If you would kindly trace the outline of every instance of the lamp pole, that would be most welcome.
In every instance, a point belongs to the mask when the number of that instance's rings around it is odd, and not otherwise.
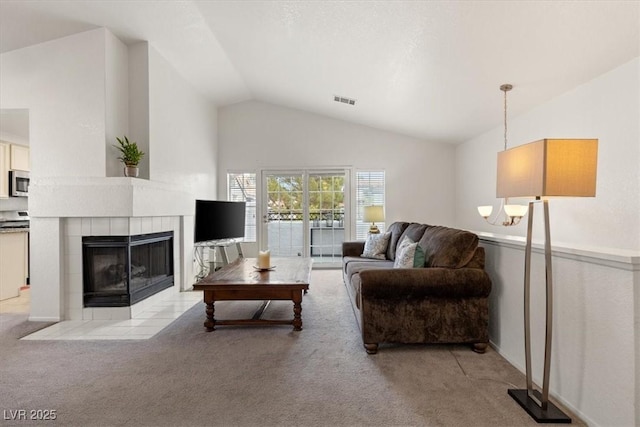
[[[509,389],[508,394],[515,400],[539,423],[571,423],[571,419],[549,400],[549,389],[551,354],[553,318],[553,287],[550,227],[548,200],[543,200],[538,196],[535,201],[529,201],[529,212],[525,253],[524,276],[524,327],[526,380],[526,390]],[[530,320],[531,316],[530,303],[531,299],[530,295],[532,242],[532,236],[534,209],[535,203],[543,203],[545,241],[544,247],[546,287],[546,313],[545,344],[542,393],[535,389],[533,385],[531,359],[531,337]]]

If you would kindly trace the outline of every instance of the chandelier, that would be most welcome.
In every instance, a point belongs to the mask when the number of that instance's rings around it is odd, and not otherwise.
[[[513,226],[518,224],[522,218],[527,212],[528,206],[524,205],[508,204],[508,197],[501,200],[500,208],[494,219],[489,219],[493,210],[493,206],[491,205],[478,206],[478,212],[489,224],[499,226]],[[512,90],[513,86],[510,84],[504,84],[500,86],[500,90],[504,92],[504,151],[507,151],[507,92]]]

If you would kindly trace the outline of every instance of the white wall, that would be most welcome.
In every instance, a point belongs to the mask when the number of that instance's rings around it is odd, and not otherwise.
[[[551,393],[591,425],[623,426],[640,424],[640,316],[639,311],[640,227],[640,59],[636,59],[526,113],[509,120],[509,147],[544,138],[599,138],[597,194],[595,198],[550,199],[554,289],[554,332],[551,374]],[[523,316],[523,261],[522,237],[526,235],[526,218],[519,226],[507,228],[490,226],[477,214],[476,206],[493,202],[495,210],[499,204],[495,197],[496,173],[496,153],[502,149],[502,126],[457,147],[457,187],[456,210],[458,225],[463,228],[498,234],[487,239],[487,269],[493,281],[491,298],[490,339],[505,358],[524,371]],[[532,269],[532,334],[534,342],[534,379],[540,379],[543,346],[544,310],[544,264],[539,254],[535,254]],[[534,241],[543,241],[541,214],[539,207],[535,216]],[[515,245],[501,238],[507,234],[515,236]],[[516,97],[519,86],[516,81],[509,97]],[[577,257],[570,255],[583,250],[586,255]]]
[[[589,425],[610,426],[632,426],[638,410],[636,397],[637,357],[635,346],[637,323],[634,319],[634,290],[637,286],[632,269],[640,269],[640,261],[630,262],[629,257],[592,253],[575,254],[571,249],[555,248],[553,260],[554,297],[553,333],[551,367],[551,393]],[[486,269],[492,279],[492,291],[490,299],[490,338],[493,346],[510,362],[524,372],[523,304],[524,244],[488,238],[481,243],[486,251]],[[545,269],[543,253],[541,249],[535,251],[532,260],[532,366],[535,383],[541,384],[544,350],[545,305],[544,278]]]
[[[255,101],[240,103],[219,109],[219,181],[218,192],[222,198],[226,197],[226,172],[231,171],[258,171],[262,169],[327,167],[336,166],[352,167],[356,169],[382,169],[386,171],[386,224],[396,221],[411,221],[442,225],[453,225],[454,211],[454,147],[446,144],[430,143],[413,138],[314,114]]]
[[[553,242],[592,247],[640,250],[640,125],[640,59],[636,59],[603,75],[508,122],[509,148],[544,138],[599,138],[597,187],[595,198],[552,198],[550,202],[551,230]],[[477,213],[476,206],[493,203],[496,211],[499,203],[495,196],[497,152],[503,149],[503,128],[499,127],[457,147],[457,178],[456,219],[460,227],[479,231],[502,232],[520,236],[526,236],[526,221],[507,230],[497,229],[487,224]],[[536,238],[543,239],[542,221],[534,221]],[[514,89],[508,96],[517,98],[518,86],[514,81]]]
[[[148,84],[138,73],[133,73],[134,92],[129,92],[129,53],[126,47],[106,29],[101,28],[3,54],[0,59],[0,109],[24,108],[29,110],[32,165],[32,211],[31,248],[32,320],[60,320],[64,314],[63,298],[65,264],[58,251],[60,244],[60,218],[48,214],[45,205],[38,212],[38,195],[55,197],[55,187],[51,195],[51,182],[67,177],[70,186],[84,183],[92,178],[106,179],[110,176],[122,176],[115,149],[111,146],[117,136],[126,134],[132,117],[136,120],[145,119],[145,114],[135,107],[129,115],[129,97],[148,93],[148,99],[134,106],[150,109],[147,123],[133,125],[134,129],[149,128],[149,136],[147,156],[151,159],[146,173],[156,182],[172,184],[182,188],[185,197],[175,201],[171,209],[189,217],[180,219],[182,229],[192,223],[193,196],[216,197],[216,107],[198,94],[151,48],[143,45],[149,52]],[[187,288],[193,282],[192,259],[192,233],[185,229],[180,256],[183,266],[177,267]],[[135,204],[150,200],[144,186],[134,185],[140,192],[134,192]],[[65,217],[78,216],[71,205]],[[166,212],[157,211],[152,215],[167,216]],[[141,56],[134,55],[134,66]]]
[[[138,144],[139,149],[145,153],[139,164],[139,177],[145,179],[149,179],[149,47],[148,42],[141,42],[128,46],[128,61],[129,67],[128,71],[129,99],[128,97],[129,125],[128,138]],[[122,172],[122,163],[119,172],[117,176],[121,176]]]
[[[217,129],[217,113],[215,105],[194,90],[155,49],[149,46],[149,159],[151,180],[181,185],[197,198],[216,198]]]
[[[31,126],[32,178],[69,176],[86,177],[122,176],[122,167],[116,159],[115,138],[128,132],[128,128],[149,128],[149,139],[141,141],[142,149],[148,148],[149,174],[152,180],[181,185],[200,197],[216,197],[216,171],[217,127],[216,106],[193,89],[157,51],[146,42],[132,46],[133,55],[129,55],[127,47],[106,29],[101,28],[2,54],[0,88],[0,108],[29,108]],[[148,82],[137,73],[128,73],[129,62],[148,71]],[[130,97],[142,101],[132,107],[128,101]],[[148,116],[143,113],[145,108],[149,109]],[[133,90],[129,91],[129,79]]]
[[[105,29],[97,29],[2,54],[0,64],[0,108],[29,108],[32,179],[43,176],[104,176],[105,172]]]
[[[121,153],[112,145],[116,143],[116,138],[128,134],[129,124],[129,110],[128,106],[129,96],[128,69],[128,47],[111,33],[106,30],[105,39],[105,119],[106,141],[105,148],[106,176],[123,176],[123,165],[117,158]]]
[[[106,29],[97,29],[2,54],[0,58],[0,108],[25,108],[29,110],[32,185],[44,177],[61,177],[105,176],[105,134],[106,130],[105,71],[105,54],[107,33]],[[60,283],[63,277],[64,267],[60,254],[60,220],[56,218],[38,218],[37,212],[29,212],[32,217],[30,237],[31,253],[30,259],[32,292],[31,316],[32,320],[56,320],[61,318],[63,311]]]
[[[195,198],[212,199],[217,198],[216,185],[218,137],[217,112],[216,106],[190,86],[177,72],[150,44],[148,50],[148,107],[148,133],[149,137],[148,152],[149,178],[153,181],[167,183],[180,186],[192,196],[189,206],[185,206],[184,212],[193,213],[195,208]],[[193,216],[188,214],[182,217],[181,229],[182,241],[180,246],[182,263],[182,282],[186,290],[194,283],[195,272],[191,261],[194,255],[193,242]]]

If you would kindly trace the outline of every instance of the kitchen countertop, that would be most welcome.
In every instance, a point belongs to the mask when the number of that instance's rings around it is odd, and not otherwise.
[[[20,228],[0,228],[0,234],[9,233],[25,232],[29,232],[29,228],[25,228],[24,227]]]

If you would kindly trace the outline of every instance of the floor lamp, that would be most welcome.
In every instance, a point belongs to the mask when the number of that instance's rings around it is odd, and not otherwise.
[[[508,394],[514,399],[539,423],[571,423],[571,419],[549,400],[549,387],[552,337],[553,299],[552,261],[548,201],[542,197],[594,197],[596,188],[597,153],[598,139],[544,139],[507,150],[498,153],[497,180],[497,198],[516,197],[535,197],[535,201],[530,202],[525,254],[524,273],[524,330],[526,373],[526,389],[509,389]],[[543,204],[545,242],[544,246],[546,278],[546,323],[545,346],[542,391],[535,390],[532,379],[530,324],[530,295],[532,232],[534,206],[539,203]]]

